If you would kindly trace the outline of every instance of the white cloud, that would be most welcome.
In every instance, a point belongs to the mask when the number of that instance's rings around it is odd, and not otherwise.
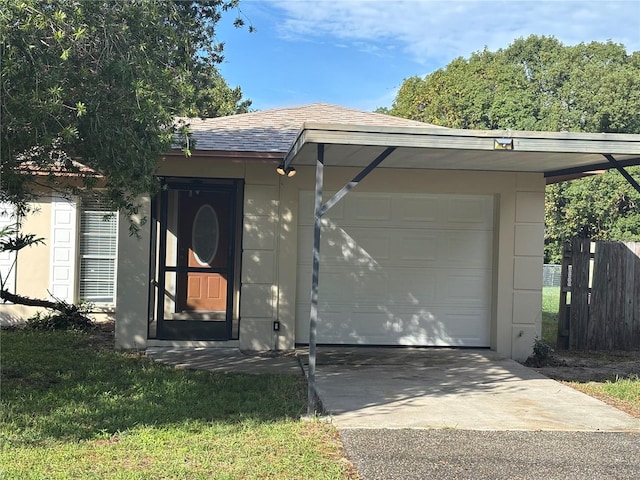
[[[384,0],[270,0],[270,4],[279,10],[280,33],[287,38],[348,44],[352,47],[382,54],[391,54],[395,45],[399,45],[417,61],[424,64],[435,61],[446,61],[458,56],[465,56],[486,46],[492,50],[508,46],[514,39],[532,34],[555,36],[567,45],[582,42],[611,40],[624,44],[629,52],[640,50],[640,0],[513,0],[509,1],[485,0],[410,0],[406,1]]]

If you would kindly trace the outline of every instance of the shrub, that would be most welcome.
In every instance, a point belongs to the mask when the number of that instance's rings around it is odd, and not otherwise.
[[[38,312],[26,321],[25,328],[33,330],[71,330],[86,331],[95,328],[95,324],[89,315],[92,305],[88,303],[80,303],[77,305],[65,305],[64,311],[49,311],[48,313]]]
[[[533,348],[533,357],[538,360],[546,360],[550,357],[552,352],[554,351],[552,347],[548,344],[540,339],[541,338],[536,337]]]

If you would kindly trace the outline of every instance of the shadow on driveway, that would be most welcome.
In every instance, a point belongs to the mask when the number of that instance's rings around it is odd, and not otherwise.
[[[338,428],[447,428],[467,430],[584,431],[640,432],[640,421],[602,402],[546,377],[510,359],[504,358],[489,350],[455,349],[319,347],[317,356],[316,387],[324,408]],[[303,353],[301,359],[306,371],[307,359]]]

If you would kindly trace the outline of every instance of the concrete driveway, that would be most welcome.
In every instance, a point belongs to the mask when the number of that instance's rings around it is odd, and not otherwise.
[[[317,392],[339,431],[347,455],[363,480],[528,479],[597,479],[634,480],[640,477],[640,421],[614,408],[541,375],[511,360],[502,358],[487,350],[335,348],[318,347]],[[222,372],[273,373],[299,373],[306,359],[304,350],[297,356],[247,355],[236,349],[213,349],[149,348],[146,355],[155,360],[182,368],[204,369]]]
[[[546,377],[512,360],[501,357],[487,350],[360,348],[318,347],[316,375],[317,393],[332,422],[341,430],[352,428],[408,428],[513,431],[561,431],[640,432],[640,420],[602,402]],[[306,357],[301,358],[306,370]]]

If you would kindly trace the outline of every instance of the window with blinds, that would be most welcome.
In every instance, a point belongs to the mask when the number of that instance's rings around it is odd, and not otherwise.
[[[81,300],[97,304],[115,304],[116,259],[118,218],[116,212],[111,211],[98,199],[94,197],[82,198],[80,218],[79,251],[80,260],[79,277],[79,296]]]

